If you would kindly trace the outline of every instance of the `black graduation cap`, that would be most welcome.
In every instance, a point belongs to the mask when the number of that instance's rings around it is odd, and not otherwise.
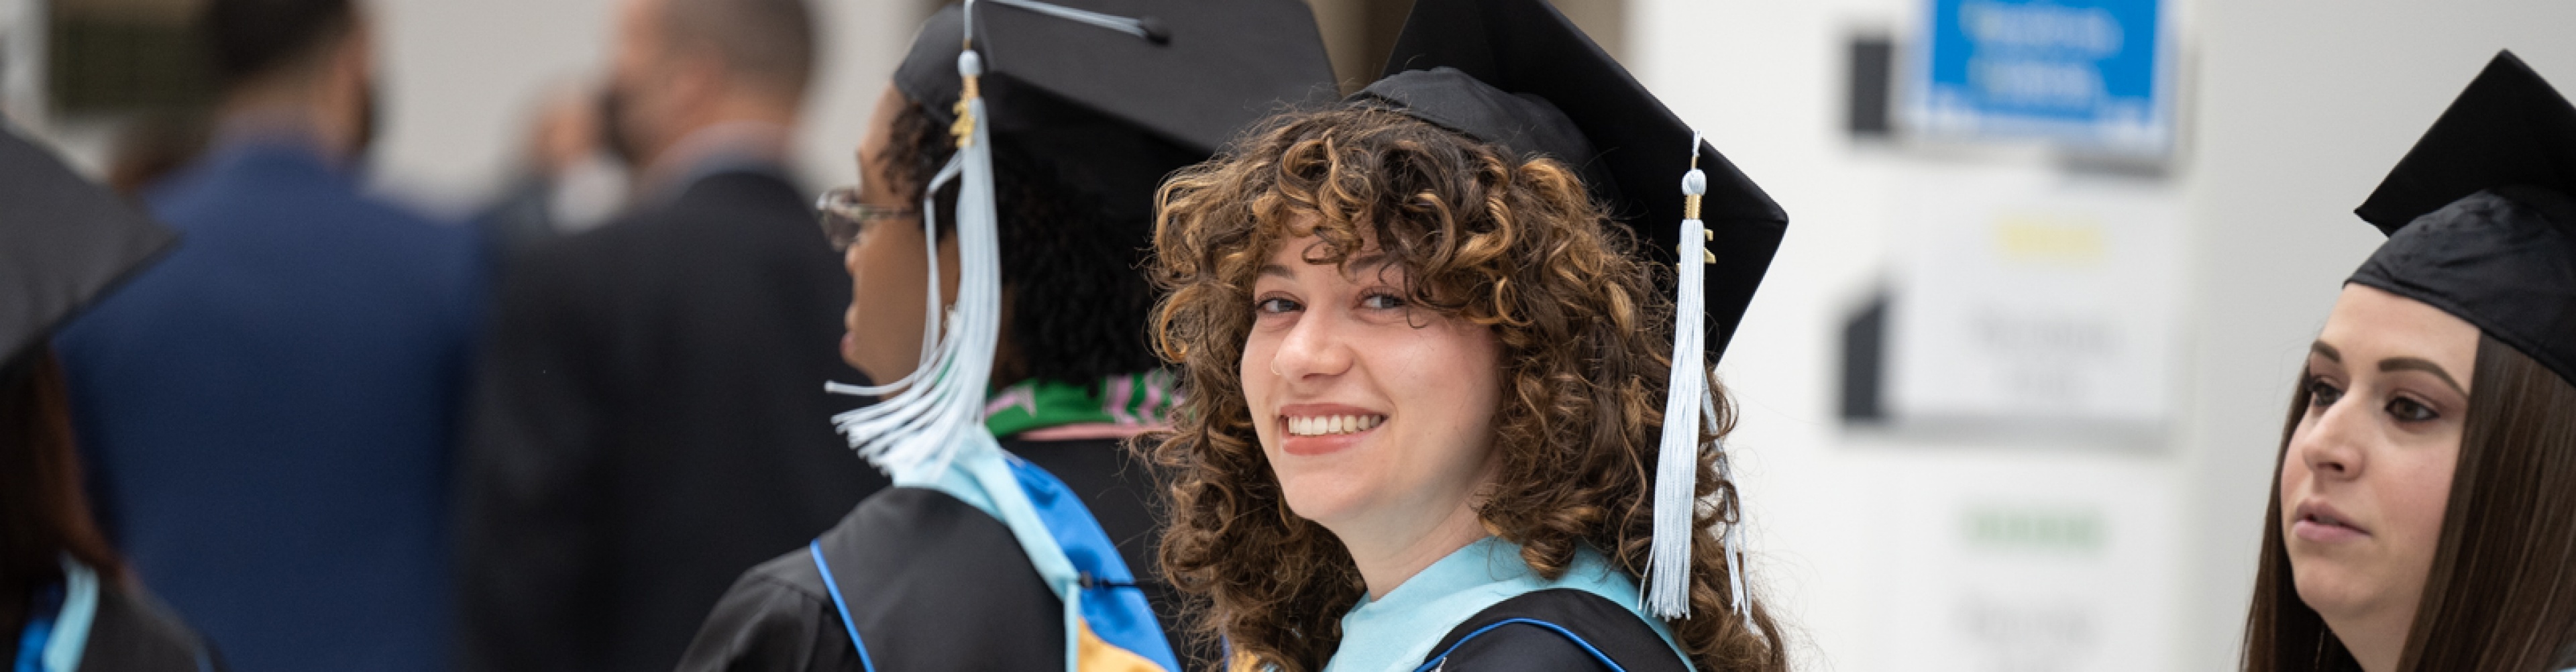
[[[2465,320],[2576,384],[2576,199],[2576,108],[2510,51],[2500,52],[2395,167],[2356,213],[2391,236],[2348,280],[2427,303]]]
[[[1696,158],[1682,150],[1695,144],[1695,133],[1589,37],[1544,0],[1417,0],[1392,53],[1383,78],[1352,97],[1356,101],[1381,101],[1438,126],[1527,155],[1545,154],[1576,167],[1597,200],[1607,204],[1614,220],[1632,227],[1655,263],[1676,263],[1677,224],[1685,218],[1681,179],[1695,161],[1708,180],[1699,215],[1713,235],[1707,244],[1716,261],[1705,268],[1705,309],[1720,329],[1706,340],[1709,362],[1723,353],[1784,235],[1788,216],[1773,200],[1707,142],[1696,142]]]
[[[1106,200],[1113,213],[1141,219],[1150,216],[1152,195],[1162,178],[1179,168],[1202,161],[1254,121],[1297,104],[1328,100],[1334,94],[1332,73],[1309,7],[1297,0],[980,0],[972,4],[975,48],[982,57],[985,72],[980,85],[997,142],[1068,164],[1064,177]],[[967,7],[951,4],[926,21],[894,79],[898,89],[940,123],[952,123],[962,84],[956,68]]]
[[[15,129],[0,121],[0,356],[13,363],[31,347],[45,341],[53,329],[114,285],[175,244],[177,236],[149,219],[107,188],[78,177],[55,156],[15,133]]]

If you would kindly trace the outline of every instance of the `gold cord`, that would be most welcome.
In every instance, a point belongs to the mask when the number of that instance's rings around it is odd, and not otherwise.
[[[978,81],[979,77],[967,76],[962,78],[963,86],[961,97],[955,104],[953,108],[956,118],[950,129],[958,149],[964,149],[972,145],[972,134],[975,123],[970,102],[980,97]]]

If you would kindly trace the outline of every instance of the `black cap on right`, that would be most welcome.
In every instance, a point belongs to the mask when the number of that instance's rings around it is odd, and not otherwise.
[[[1573,166],[1616,221],[1633,228],[1649,259],[1662,264],[1676,263],[1677,224],[1685,218],[1681,179],[1695,160],[1708,181],[1699,216],[1713,234],[1706,247],[1717,259],[1705,269],[1705,311],[1719,329],[1706,340],[1708,361],[1714,362],[1728,344],[1785,233],[1787,215],[1772,199],[1658,100],[1605,51],[1544,0],[1417,0],[1381,79],[1352,97],[1355,101],[1384,104],[1441,127],[1527,155],[1547,155]]]
[[[54,328],[176,243],[176,234],[158,225],[107,188],[77,176],[55,156],[18,135],[6,122],[0,122],[0,362],[12,362],[48,338]]]
[[[2499,53],[2405,156],[2356,213],[2391,236],[2349,280],[2435,306],[2471,324],[2576,384],[2576,199],[2576,108],[2510,51]]]

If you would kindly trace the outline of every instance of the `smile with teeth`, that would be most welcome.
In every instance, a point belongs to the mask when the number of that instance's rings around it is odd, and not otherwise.
[[[1290,435],[1297,436],[1316,436],[1355,433],[1374,428],[1386,420],[1384,415],[1336,415],[1332,416],[1286,417],[1286,423]]]

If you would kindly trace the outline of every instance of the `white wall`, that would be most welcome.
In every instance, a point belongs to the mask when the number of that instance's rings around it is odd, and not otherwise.
[[[2047,661],[2025,669],[2228,669],[2234,664],[2261,516],[2292,376],[2342,279],[2380,240],[2349,212],[2496,49],[2508,46],[2565,87],[2576,87],[2576,5],[2535,0],[2448,2],[2227,0],[2183,5],[2184,149],[2171,184],[2186,202],[2184,352],[2176,416],[2148,451],[2100,450],[2063,437],[2028,440],[1849,431],[1835,419],[1838,327],[1854,304],[1887,279],[1898,205],[1889,195],[1910,170],[1887,149],[1854,146],[1840,133],[1845,35],[1854,27],[1895,28],[1902,39],[1919,0],[1632,0],[1629,63],[1647,84],[1781,202],[1792,215],[1791,231],[1721,370],[1745,411],[1737,437],[1762,581],[1794,624],[1802,670],[1997,669],[2002,661],[1948,656],[1971,637],[1917,603],[1943,585],[1994,579],[1920,572],[1944,561],[1919,512],[1978,492],[2076,490],[2125,505],[2103,518],[2171,547],[2125,549],[2098,564],[2116,573],[2071,579],[2119,606],[2091,622],[2100,640],[2146,634],[2152,649],[2131,660]],[[2161,589],[2122,592],[2133,581]]]
[[[375,0],[371,5],[379,42],[384,133],[373,156],[376,182],[382,187],[445,210],[471,206],[471,200],[508,178],[534,108],[551,88],[594,78],[604,64],[611,35],[612,0]]]
[[[385,74],[386,132],[375,157],[378,185],[429,207],[452,213],[464,211],[508,178],[535,105],[554,87],[595,80],[602,75],[612,39],[614,0],[374,0]],[[797,146],[797,166],[810,189],[847,181],[855,174],[851,156],[861,126],[918,22],[914,3],[901,0],[808,0],[819,18],[823,61],[809,96],[804,130]]]

